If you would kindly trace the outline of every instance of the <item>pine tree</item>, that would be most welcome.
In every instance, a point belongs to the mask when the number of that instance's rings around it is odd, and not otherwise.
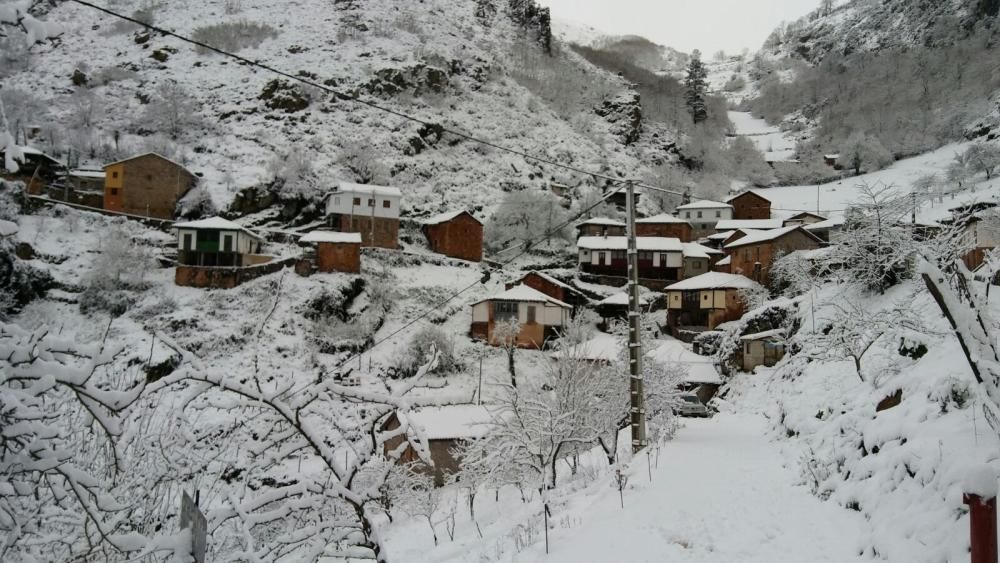
[[[700,52],[696,49],[691,56],[691,60],[688,66],[685,81],[685,94],[686,104],[694,122],[699,123],[707,119],[708,113],[705,98],[707,90],[707,71],[704,65],[700,59]]]

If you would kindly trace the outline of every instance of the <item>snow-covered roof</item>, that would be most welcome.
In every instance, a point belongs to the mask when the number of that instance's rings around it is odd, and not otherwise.
[[[719,272],[708,272],[682,281],[681,281],[666,287],[664,291],[684,291],[714,289],[751,289],[759,286],[756,282],[742,275]]]
[[[677,210],[698,209],[732,208],[731,204],[710,200],[699,200],[691,203],[679,206],[676,208]]]
[[[436,225],[447,222],[463,214],[468,213],[470,217],[471,217],[478,222],[482,223],[466,210],[453,210],[430,217],[421,221],[421,224],[426,225]]]
[[[241,225],[218,216],[214,216],[209,218],[186,222],[173,223],[173,229],[211,230],[242,231],[259,240],[263,240],[260,236]]]
[[[816,213],[809,212],[807,211],[803,211],[790,216],[785,218],[785,222],[795,220],[801,218],[809,217],[813,217],[817,218],[821,220],[826,220],[827,218]]]
[[[591,218],[581,222],[576,225],[576,229],[588,225],[611,226],[622,227],[626,227],[626,223],[608,218],[598,217],[600,218]]]
[[[428,440],[472,438],[480,437],[486,434],[492,425],[493,417],[486,406],[478,405],[465,404],[434,407],[426,407],[411,411],[406,416],[411,425],[419,427]]]
[[[838,153],[832,153],[830,154],[826,154],[825,153],[824,158],[829,159],[839,159],[841,155]]]
[[[760,340],[777,337],[784,337],[785,333],[785,329],[781,328],[745,335],[739,338],[744,341]]]
[[[621,292],[612,295],[598,302],[597,305],[626,306],[629,304],[628,292]],[[640,305],[648,304],[648,298],[643,295],[639,295],[639,301]]]
[[[20,146],[16,148],[25,156],[29,155],[43,157],[51,161],[64,166],[64,164],[58,159],[38,149],[32,147],[26,146]],[[2,153],[4,149],[0,148],[0,153]]]
[[[730,237],[736,231],[725,231],[723,232],[715,233],[707,236],[706,238],[710,240],[724,240]]]
[[[681,342],[677,340],[661,341],[659,346],[648,352],[646,356],[655,362],[663,365],[680,364],[686,368],[688,373],[685,379],[685,383],[700,384],[721,384],[722,382],[714,363],[711,358],[699,355],[690,350]]]
[[[106,164],[102,168],[107,169],[105,168],[147,156],[154,156],[171,163],[191,174],[191,172],[183,165],[169,158],[154,152],[147,152],[124,159]]]
[[[555,352],[550,356],[556,360],[564,357],[568,358],[591,361],[596,361],[613,362],[618,358],[622,347],[617,337],[607,334],[600,334],[594,338],[566,349]]]
[[[771,201],[759,193],[753,190],[747,190],[730,197],[725,200],[726,203],[732,202],[734,200],[748,194],[751,194],[766,200]]]
[[[727,255],[725,258],[721,259],[717,262],[716,261],[716,266],[722,266],[731,265],[731,256]]]
[[[725,246],[725,248],[732,248],[754,244],[757,244],[776,240],[802,227],[795,225],[791,226],[761,231],[755,231],[749,232],[743,237]],[[815,236],[810,234],[811,237],[815,238]]]
[[[647,224],[687,224],[688,221],[670,214],[665,213],[645,218],[637,219],[636,223]]]
[[[716,249],[710,248],[697,243],[687,242],[683,244],[683,255],[687,258],[710,258],[712,254],[721,254],[722,252]]]
[[[344,181],[340,181],[335,185],[334,192],[355,193],[359,193],[379,195],[387,197],[401,197],[402,193],[400,189],[395,187],[381,186],[369,184],[360,184]]]
[[[301,237],[299,241],[302,243],[324,243],[347,244],[361,244],[362,238],[360,233],[350,232],[318,231],[312,231]]]
[[[578,248],[592,250],[625,250],[628,246],[628,238],[624,236],[610,236],[606,237],[596,236],[586,236],[578,239],[577,244]],[[683,246],[679,239],[666,237],[637,237],[637,250],[644,251],[683,252]]]
[[[71,176],[83,178],[104,179],[106,177],[106,173],[102,170],[80,169],[75,169],[68,172],[68,174]]]
[[[842,217],[836,217],[804,226],[807,231],[828,229],[838,227],[843,225],[846,220]]]
[[[521,278],[522,279],[527,276],[533,274],[538,276],[548,282],[574,292],[579,293],[579,291],[575,288],[541,271],[533,270]]]
[[[497,300],[502,301],[513,301],[532,302],[549,303],[572,310],[572,306],[551,297],[535,289],[522,284],[519,284],[501,293],[477,301],[476,304],[484,302]]]
[[[753,229],[764,230],[781,228],[783,225],[783,220],[779,218],[772,219],[744,220],[719,220],[714,228],[719,231],[731,231],[741,229]]]

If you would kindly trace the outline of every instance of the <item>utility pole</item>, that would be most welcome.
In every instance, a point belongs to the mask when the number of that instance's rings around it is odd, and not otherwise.
[[[911,222],[914,226],[916,223],[916,210],[917,206],[916,201],[916,193],[911,191]]]
[[[628,236],[627,257],[628,262],[629,334],[630,403],[630,416],[633,452],[638,452],[646,446],[646,429],[644,389],[642,371],[642,354],[640,334],[641,324],[639,307],[638,258],[636,236],[636,211],[635,182],[629,179],[626,183],[627,231]]]

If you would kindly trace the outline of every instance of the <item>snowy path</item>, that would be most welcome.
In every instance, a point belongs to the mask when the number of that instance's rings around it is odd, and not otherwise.
[[[756,118],[747,112],[728,111],[728,116],[734,127],[735,135],[748,137],[769,161],[785,161],[790,160],[794,157],[795,141],[787,136],[778,128],[769,124],[765,120]]]
[[[512,561],[558,563],[631,561],[636,562],[832,562],[840,563],[859,560],[856,547],[866,524],[861,515],[822,501],[797,484],[798,475],[783,466],[784,456],[765,436],[765,420],[752,416],[722,414],[710,420],[691,420],[660,453],[659,468],[654,468],[653,483],[649,483],[643,458],[637,460],[625,498],[625,510],[620,509],[617,491],[612,489],[596,498],[591,505],[569,507],[583,522],[567,530],[557,527],[552,538],[552,553],[547,556],[536,548],[522,553]]]

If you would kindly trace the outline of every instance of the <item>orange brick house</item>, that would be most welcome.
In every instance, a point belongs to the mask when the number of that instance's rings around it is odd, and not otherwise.
[[[146,153],[104,166],[105,177],[104,184],[104,209],[123,213],[163,219],[173,219],[177,203],[194,185],[196,177],[182,165],[155,153]]]
[[[761,286],[745,276],[719,272],[709,272],[671,285],[665,288],[668,308],[667,323],[669,329],[674,336],[679,336],[683,333],[701,332],[714,329],[722,323],[739,319],[746,311],[740,292]]]
[[[738,239],[725,245],[724,249],[731,257],[731,273],[744,275],[766,286],[769,281],[769,272],[777,256],[800,250],[810,250],[818,248],[824,243],[821,239],[799,226],[795,225],[766,231],[753,231]]]
[[[361,269],[360,249],[362,241],[360,233],[345,233],[326,231],[312,231],[301,238],[299,243],[316,245],[316,257],[315,262],[317,271],[327,273],[337,272],[346,273],[359,273]]]
[[[676,238],[683,242],[690,242],[693,238],[693,229],[691,223],[685,220],[670,214],[663,214],[636,220],[636,236],[641,237],[659,237]]]
[[[495,330],[498,323],[515,319],[520,325],[520,330],[515,339],[517,347],[541,349],[546,340],[557,337],[564,327],[569,324],[573,307],[525,285],[518,285],[501,293],[474,303],[472,309],[471,337],[481,339],[494,346],[499,344]]]
[[[584,236],[625,236],[627,225],[623,222],[607,218],[590,218],[576,225],[577,233],[577,238]]]
[[[428,241],[431,251],[451,257],[476,262],[481,262],[483,254],[483,223],[466,210],[458,210],[440,214],[422,221],[421,229]]]
[[[771,218],[771,203],[768,199],[753,191],[748,190],[726,200],[727,203],[733,206],[733,212],[732,219],[739,220],[759,220]]]
[[[588,300],[586,296],[578,290],[567,284],[547,274],[537,271],[531,271],[517,281],[506,285],[506,289],[511,289],[517,285],[524,285],[534,289],[557,300],[573,306],[575,311],[577,307],[587,304]]]

